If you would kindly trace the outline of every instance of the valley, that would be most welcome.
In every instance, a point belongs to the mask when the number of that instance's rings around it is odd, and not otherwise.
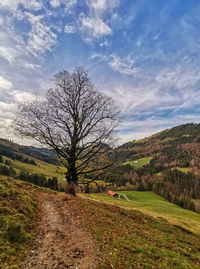
[[[111,197],[106,193],[96,194],[98,193],[84,194],[80,194],[80,197],[84,197],[84,198],[93,200],[112,205],[115,205],[122,208],[130,210],[136,210],[141,212],[154,218],[166,220],[168,222],[174,225],[178,225],[192,232],[200,234],[200,215],[196,213],[189,210],[186,210],[178,206],[171,203],[159,196],[152,192],[144,191],[143,192],[137,191],[119,191],[116,193],[122,194],[126,194],[127,198],[131,200],[131,202],[126,201],[125,197],[121,197],[121,199],[116,199]]]
[[[187,125],[162,132],[151,137],[138,141],[134,141],[114,149],[109,149],[108,156],[116,162],[109,175],[105,175],[97,180],[98,186],[94,183],[84,184],[80,180],[76,198],[66,193],[61,188],[66,170],[57,162],[54,154],[47,151],[34,148],[27,149],[6,140],[0,141],[1,173],[10,173],[10,175],[0,175],[0,269],[6,269],[31,268],[35,269],[72,268],[88,269],[105,268],[123,269],[138,268],[144,269],[149,268],[160,269],[164,268],[187,269],[200,268],[200,215],[193,211],[198,211],[199,195],[199,186],[198,145],[194,154],[194,143],[198,144],[198,131],[199,126],[195,126],[196,131],[192,131],[194,126]],[[112,198],[106,193],[109,188],[121,194],[121,199]],[[191,208],[191,201],[196,207]],[[130,200],[126,200],[123,194]],[[174,138],[179,131],[178,137]],[[193,209],[188,210],[183,207]]]
[[[199,215],[190,211],[185,210],[167,202],[151,193],[124,192],[129,198],[138,201],[133,203],[112,198],[105,194],[91,194],[84,197],[73,197],[63,193],[59,193],[11,178],[1,177],[1,190],[0,194],[1,210],[1,225],[0,246],[1,252],[0,256],[2,269],[33,268],[41,269],[46,268],[121,268],[194,268],[200,268],[200,248]],[[174,215],[175,222],[171,220]],[[12,237],[11,231],[15,232]],[[23,196],[23,204],[21,202]]]

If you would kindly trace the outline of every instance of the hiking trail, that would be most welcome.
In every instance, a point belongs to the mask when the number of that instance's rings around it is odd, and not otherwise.
[[[67,195],[61,193],[56,195],[50,194],[41,194],[39,200],[41,208],[39,212],[37,223],[37,237],[28,260],[24,264],[22,268],[25,269],[62,269],[66,268],[73,269],[93,269],[97,268],[98,261],[98,248],[93,240],[87,231],[83,230],[78,223],[78,221],[72,213],[70,207],[67,202]]]

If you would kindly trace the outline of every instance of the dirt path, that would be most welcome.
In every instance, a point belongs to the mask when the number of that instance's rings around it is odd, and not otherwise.
[[[63,194],[53,195],[46,194],[48,195],[42,195],[40,199],[42,204],[41,206],[41,210],[38,222],[38,237],[32,250],[29,258],[22,268],[25,269],[51,269],[55,268],[60,269],[68,268],[72,269],[92,269],[97,268],[97,261],[98,251],[97,247],[89,234],[80,227],[77,220],[72,217],[72,213],[70,212],[70,208],[66,200],[66,195]]]
[[[121,194],[121,193],[118,195],[122,196],[120,195],[124,196],[125,199],[130,202],[134,202],[128,198],[125,194]]]

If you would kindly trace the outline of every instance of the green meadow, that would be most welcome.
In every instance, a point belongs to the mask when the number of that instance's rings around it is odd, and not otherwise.
[[[134,168],[139,168],[144,166],[145,165],[149,164],[152,159],[151,155],[150,157],[141,158],[136,160],[130,161],[123,163],[123,165],[124,165],[131,164],[129,165],[136,167]]]
[[[56,166],[52,164],[33,158],[27,155],[22,155],[25,157],[27,157],[33,160],[38,164],[36,165],[28,164],[17,160],[13,160],[7,157],[3,157],[4,162],[6,160],[12,161],[11,162],[12,166],[16,171],[18,174],[20,170],[23,170],[29,173],[43,174],[44,176],[49,177],[57,177],[59,181],[62,181],[64,177],[64,168],[59,166]]]
[[[129,202],[123,199],[119,200],[111,197],[105,193],[82,194],[80,196],[105,203],[116,205],[123,208],[131,210],[137,210],[158,219],[163,219],[172,224],[180,226],[192,232],[200,234],[200,215],[192,211],[184,209],[178,206],[171,203],[152,192],[148,191],[144,192],[134,191],[119,191],[118,193],[124,194],[133,202]]]

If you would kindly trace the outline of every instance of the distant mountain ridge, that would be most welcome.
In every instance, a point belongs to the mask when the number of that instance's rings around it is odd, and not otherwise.
[[[126,188],[138,190],[152,190],[172,202],[187,208],[200,212],[200,124],[190,123],[170,128],[146,138],[126,143],[113,150],[110,156],[114,161],[116,166],[112,173],[111,180],[119,186],[126,186]]]
[[[148,156],[154,154],[158,156],[162,154],[162,155],[166,155],[169,157],[168,161],[183,158],[181,153],[185,152],[185,154],[190,158],[196,158],[198,155],[200,158],[200,124],[189,123],[171,128],[172,129],[167,129],[163,131],[146,138],[138,140],[134,140],[130,142],[124,144],[118,147],[115,151],[117,155],[122,155],[117,158],[123,162]],[[196,150],[194,153],[194,144]],[[190,149],[189,145],[192,145]]]
[[[31,157],[36,158],[43,161],[51,164],[58,165],[59,163],[58,158],[57,160],[57,155],[53,152],[49,150],[35,147],[33,146],[26,146],[20,145],[9,140],[0,138],[0,151],[1,149],[17,153],[25,154],[30,156]]]

